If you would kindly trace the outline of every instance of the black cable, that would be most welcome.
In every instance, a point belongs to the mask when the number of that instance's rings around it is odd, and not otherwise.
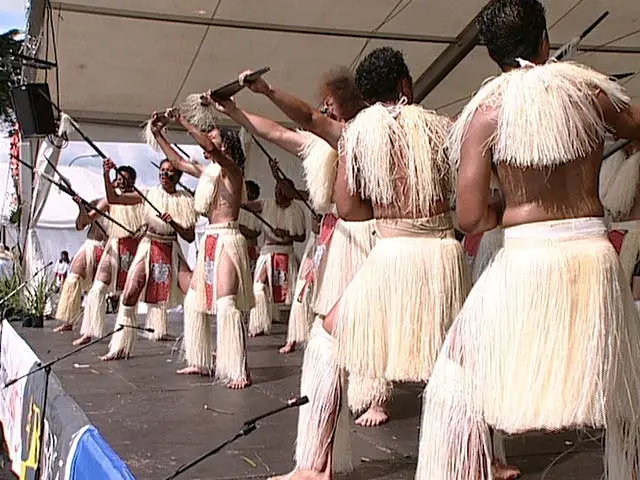
[[[54,22],[53,21],[53,12],[52,5],[50,0],[46,0],[46,7],[48,12],[49,18],[49,22],[51,34],[53,51],[54,55],[54,61],[56,65],[55,69],[56,83],[56,103],[60,106],[60,82],[59,75],[58,56],[57,45]]]

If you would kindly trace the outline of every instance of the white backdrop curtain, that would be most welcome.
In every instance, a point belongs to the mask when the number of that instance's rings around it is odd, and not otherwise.
[[[44,266],[44,260],[36,227],[39,221],[51,188],[50,182],[40,176],[43,172],[55,179],[54,167],[57,167],[59,161],[63,139],[57,136],[53,136],[48,139],[41,142],[34,165],[35,165],[35,175],[33,182],[30,210],[27,226],[24,257],[25,261],[25,278],[30,278],[36,271]]]

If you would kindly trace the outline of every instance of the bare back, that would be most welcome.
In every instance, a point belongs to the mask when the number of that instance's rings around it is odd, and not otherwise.
[[[377,219],[411,219],[432,217],[450,210],[448,203],[444,201],[437,201],[431,210],[419,212],[412,212],[409,202],[409,190],[407,186],[407,171],[399,171],[396,175],[394,181],[394,189],[396,200],[396,204],[385,205],[373,204],[373,217]],[[447,188],[443,184],[443,189]]]
[[[599,175],[602,160],[603,142],[592,153],[587,156],[565,164],[546,169],[522,169],[501,164],[496,167],[506,206],[501,224],[506,227],[527,223],[582,217],[600,217],[605,214],[598,195]]]

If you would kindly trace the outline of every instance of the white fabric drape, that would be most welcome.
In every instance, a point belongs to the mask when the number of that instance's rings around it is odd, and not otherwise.
[[[51,188],[50,182],[39,176],[44,173],[55,179],[56,175],[52,166],[57,166],[59,160],[61,151],[62,141],[59,137],[53,137],[53,143],[48,140],[41,142],[34,165],[36,174],[33,181],[30,211],[26,228],[26,237],[24,257],[25,261],[25,277],[30,278],[36,271],[44,266],[44,261],[41,247],[36,227],[41,215]]]

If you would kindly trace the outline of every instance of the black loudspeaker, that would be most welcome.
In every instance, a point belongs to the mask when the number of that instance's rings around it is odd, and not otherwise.
[[[25,84],[15,87],[11,90],[11,94],[15,113],[19,125],[22,131],[23,137],[44,136],[56,133],[54,112],[53,108],[47,99],[51,97],[50,96],[48,84]]]

